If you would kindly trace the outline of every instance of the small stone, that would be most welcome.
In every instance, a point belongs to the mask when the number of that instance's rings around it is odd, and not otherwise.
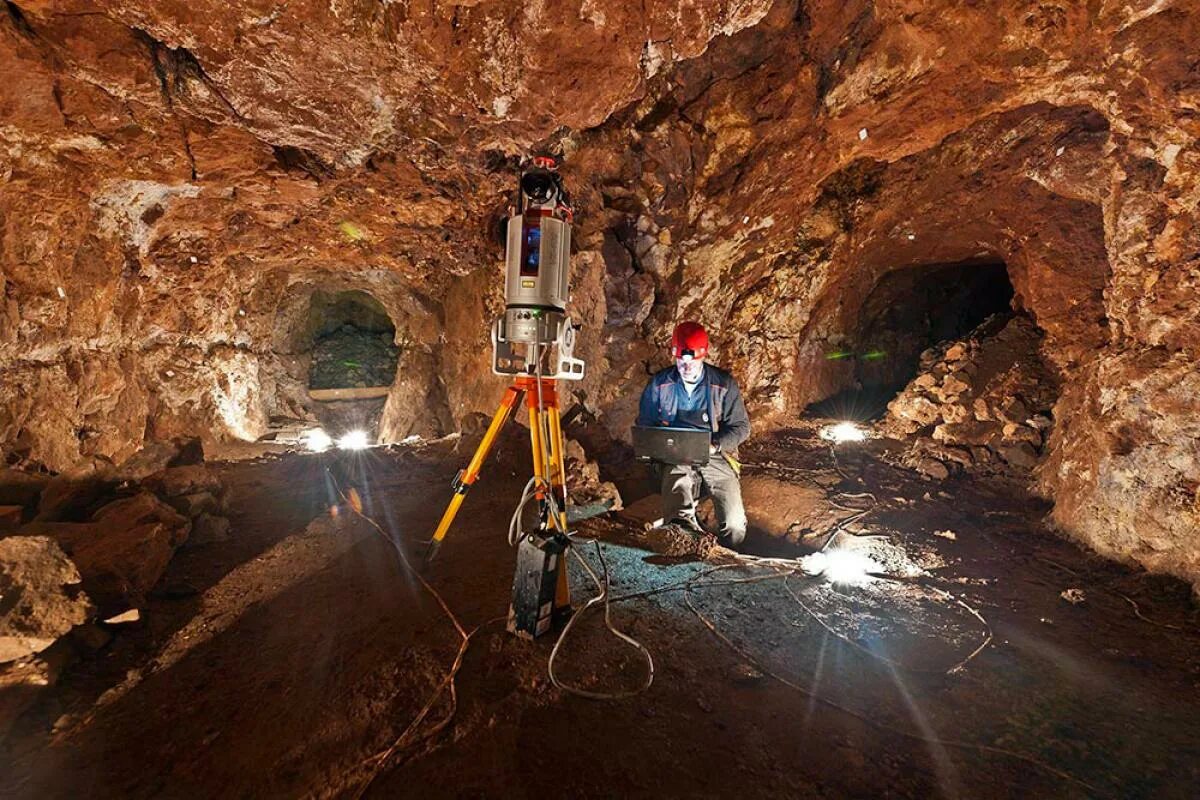
[[[944,356],[944,360],[949,361],[957,361],[966,357],[967,352],[965,346],[961,342],[950,347],[946,352]]]
[[[35,521],[46,522],[69,521],[80,521],[88,518],[93,510],[115,488],[115,482],[107,481],[96,475],[73,476],[68,474],[53,477],[41,492],[38,511]]]
[[[40,536],[11,536],[0,540],[0,662],[15,660],[42,651],[77,625],[86,621],[93,612],[87,595],[79,591],[81,579],[78,569],[53,539]]]
[[[189,518],[194,518],[205,512],[214,512],[219,510],[219,500],[210,492],[199,492],[180,496],[168,498],[168,503],[180,513]]]
[[[1028,442],[1019,442],[1015,444],[1001,445],[998,449],[999,456],[1007,463],[1013,466],[1024,469],[1030,469],[1038,463],[1038,454]]]
[[[1023,401],[1015,397],[1008,398],[1001,406],[999,414],[1000,418],[1006,422],[1010,422],[1020,424],[1030,416],[1028,408]]]
[[[204,457],[202,444],[199,439],[192,437],[182,437],[168,441],[148,442],[144,447],[113,470],[112,475],[115,479],[122,481],[141,481],[168,468],[184,465],[192,465],[202,462]],[[169,377],[175,376],[173,370],[167,370],[165,374]]]
[[[969,467],[973,465],[974,459],[970,450],[965,448],[948,446],[941,448],[940,453],[945,459],[953,462],[965,467]]]
[[[140,611],[136,608],[131,608],[119,614],[115,615],[103,620],[104,624],[113,625],[129,624],[141,622]]]
[[[940,419],[940,408],[937,404],[925,397],[917,395],[900,394],[889,406],[890,413],[896,418],[910,422],[920,428],[934,423]]]
[[[1042,443],[1042,435],[1037,429],[1024,425],[1016,425],[1012,431],[1005,431],[1005,436],[1013,440],[1018,441],[1027,442],[1036,449],[1041,447]]]
[[[1077,588],[1067,588],[1060,593],[1060,597],[1065,601],[1074,605],[1083,604],[1086,600],[1086,596],[1084,590]]]
[[[1040,431],[1045,431],[1053,427],[1053,420],[1049,417],[1043,414],[1037,414],[1027,420],[1026,423],[1032,427]]]
[[[946,480],[949,476],[949,469],[942,462],[937,459],[928,456],[920,459],[917,463],[916,467],[917,471],[927,476],[936,480]]]
[[[942,381],[941,390],[942,397],[953,397],[968,391],[971,387],[970,380],[970,376],[966,373],[960,370],[952,373]]]
[[[86,650],[97,651],[108,645],[113,637],[111,633],[100,626],[92,623],[75,626],[71,633],[72,639]]]
[[[191,535],[189,539],[189,546],[199,546],[229,541],[229,534],[230,524],[228,519],[206,512],[199,515],[194,521]]]
[[[201,463],[167,468],[147,478],[144,485],[165,497],[173,497],[200,492],[209,492],[219,496],[223,488],[219,479],[208,467]]]
[[[744,662],[740,662],[732,667],[729,672],[729,676],[735,683],[750,684],[758,682],[764,678],[763,673],[752,665]]]
[[[950,424],[974,421],[974,417],[972,413],[966,406],[955,403],[951,403],[943,406],[941,410],[942,417],[945,422]]]
[[[173,528],[186,528],[187,520],[176,513],[174,509],[150,492],[142,492],[134,496],[116,500],[103,506],[93,516],[93,522],[103,523],[105,529],[129,527],[150,522],[160,522]]]

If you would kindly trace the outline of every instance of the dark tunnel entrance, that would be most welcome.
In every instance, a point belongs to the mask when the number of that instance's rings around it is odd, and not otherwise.
[[[857,328],[850,338],[851,346],[826,353],[828,360],[853,360],[853,385],[837,394],[810,406],[810,411],[818,416],[863,420],[878,418],[886,409],[888,403],[918,372],[921,352],[939,342],[964,337],[988,320],[1001,325],[1011,317],[1014,292],[1005,263],[993,260],[977,260],[949,264],[903,268],[884,274],[861,305]]]
[[[310,390],[346,390],[390,387],[395,380],[399,351],[395,343],[395,326],[382,304],[366,292],[358,291],[327,292],[319,290],[312,294],[304,337],[312,343],[308,382]]]

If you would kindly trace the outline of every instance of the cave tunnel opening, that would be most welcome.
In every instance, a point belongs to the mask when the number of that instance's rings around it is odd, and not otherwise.
[[[851,360],[853,369],[851,386],[809,407],[809,413],[823,417],[867,421],[881,417],[890,401],[918,374],[922,352],[940,342],[963,337],[985,324],[998,329],[1013,315],[1014,289],[1005,263],[994,258],[897,269],[886,273],[864,299],[848,346],[829,349],[825,356],[829,360]]]
[[[303,338],[311,343],[308,382],[310,392],[346,390],[380,391],[394,383],[400,350],[395,343],[395,325],[383,305],[368,293],[356,290],[333,292],[317,290],[311,295]]]

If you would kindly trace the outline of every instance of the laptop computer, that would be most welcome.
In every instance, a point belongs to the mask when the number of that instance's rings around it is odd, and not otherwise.
[[[632,439],[636,459],[642,461],[652,461],[676,465],[701,466],[708,463],[710,455],[711,431],[698,429],[652,426],[633,426],[632,431]]]

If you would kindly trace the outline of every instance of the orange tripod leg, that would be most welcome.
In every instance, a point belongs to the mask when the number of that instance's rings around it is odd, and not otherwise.
[[[500,405],[466,469],[457,477],[454,485],[455,493],[440,522],[430,542],[425,558],[426,564],[434,558],[470,488],[478,479],[483,464],[504,425],[520,402],[525,390],[511,385],[505,392]]]

